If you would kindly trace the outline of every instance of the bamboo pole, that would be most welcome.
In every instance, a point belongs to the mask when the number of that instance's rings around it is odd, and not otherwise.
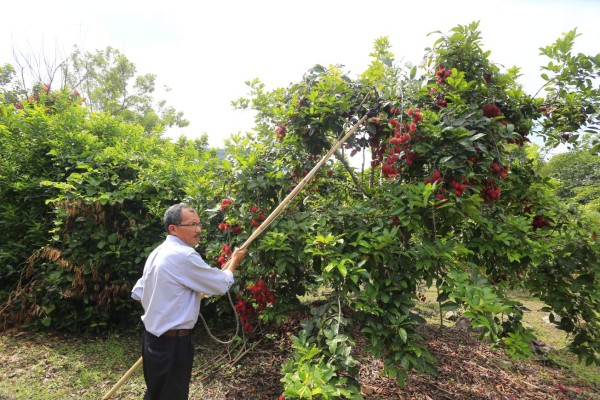
[[[346,133],[346,135],[336,142],[336,143],[328,152],[312,169],[271,213],[240,247],[240,249],[245,249],[270,225],[272,221],[278,217],[281,213],[305,186],[321,167],[324,163],[328,161],[331,157],[344,143],[365,121],[368,117],[367,113]]]
[[[110,398],[129,378],[135,371],[143,363],[143,359],[141,356],[136,362],[122,377],[102,398],[101,400],[106,400]]]
[[[317,172],[345,142],[349,138],[353,135],[358,128],[363,124],[370,115],[370,113],[366,113],[342,138],[338,140],[328,152],[311,170],[286,197],[270,214],[242,245],[239,249],[246,249],[281,213],[297,195]],[[136,362],[101,400],[106,400],[116,392],[143,362],[143,358],[141,356]],[[231,260],[221,269],[226,270]],[[204,298],[204,294],[200,294],[200,298]]]

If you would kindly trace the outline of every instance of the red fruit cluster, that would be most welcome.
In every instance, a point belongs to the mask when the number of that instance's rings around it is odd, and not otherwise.
[[[414,110],[411,108],[410,107],[407,111],[407,115],[413,117],[413,121],[416,125],[417,124],[422,121],[423,118],[422,113],[421,113],[419,108],[415,108]]]
[[[435,104],[442,108],[446,108],[447,106],[447,102],[445,98],[444,94],[439,94],[441,95],[436,96],[435,100]]]
[[[452,71],[443,67],[440,66],[436,73],[438,83],[445,83],[445,82],[448,77],[452,75]]]
[[[500,108],[493,104],[487,104],[483,106],[483,115],[488,118],[494,118],[499,116],[502,114]]]
[[[266,283],[260,278],[255,285],[251,285],[247,288],[252,294],[255,301],[256,301],[257,305],[259,311],[263,311],[267,306],[269,304],[274,304],[276,300],[275,296],[269,289]]]
[[[251,303],[245,301],[239,293],[237,297],[238,300],[234,307],[239,316],[240,320],[243,325],[243,329],[248,332],[252,332],[254,329],[254,325],[253,327],[252,322],[256,317],[256,313]]]
[[[279,142],[283,141],[286,135],[286,129],[287,131],[286,125],[282,124],[275,130],[276,137]]]
[[[509,166],[507,165],[501,166],[496,163],[497,162],[493,162],[490,167],[495,175],[499,176],[503,179],[505,179],[509,170]]]
[[[243,232],[244,228],[238,225],[231,225],[227,222],[223,222],[218,225],[218,229],[224,231],[229,231],[235,234],[237,234]]]
[[[409,167],[411,166],[418,155],[418,153],[416,152],[409,152],[411,151],[407,152],[401,156],[401,159],[404,160]]]
[[[393,178],[398,175],[401,171],[399,168],[397,169],[392,165],[395,161],[396,158],[397,160],[397,156],[395,157],[389,157],[386,163],[387,164],[382,165],[382,173],[383,177],[388,178]]]
[[[444,194],[446,189],[442,188],[442,193],[440,193],[436,194],[436,198],[441,201],[437,204],[435,206],[436,208],[439,207],[448,201]]]
[[[296,171],[293,172],[291,178],[292,181],[294,182],[298,182],[304,178],[308,173],[307,169],[303,168],[301,172],[302,173],[299,173]]]
[[[388,158],[388,163],[382,165],[381,168],[381,176],[382,174],[384,178],[393,178],[401,172],[392,165],[393,161],[390,162],[390,158]]]
[[[232,201],[233,200],[225,198],[227,199],[222,199],[221,204],[221,211],[224,212],[226,211],[227,207],[227,206],[232,204]]]
[[[231,257],[232,253],[230,246],[226,244],[223,244],[221,248],[222,252],[218,258],[218,262],[221,266],[221,267],[225,266],[225,265]]]
[[[425,184],[442,183],[443,181],[443,179],[439,171],[437,170],[436,169],[433,173],[432,177],[424,181]]]
[[[77,89],[74,89],[71,94],[72,95],[71,97],[73,100],[77,99],[80,105],[81,104],[82,104],[88,100],[84,97],[81,97],[81,95]]]
[[[457,180],[453,179],[451,179],[449,184],[452,189],[454,190],[454,194],[457,196],[461,196],[466,188],[467,186],[466,184],[458,182]]]
[[[429,96],[433,99],[434,104],[441,108],[446,108],[447,104],[446,98],[444,93],[439,93],[437,87],[433,87],[429,92]]]
[[[423,119],[423,115],[418,108],[410,108],[405,111],[408,118],[398,117],[403,111],[399,108],[394,106],[389,109],[387,116],[383,113],[372,117],[367,121],[367,128],[370,137],[364,140],[361,146],[368,144],[371,148],[371,168],[382,167],[382,176],[388,178],[393,178],[402,172],[404,163],[411,167],[418,154],[413,151],[413,142],[423,140],[423,137],[417,134],[418,125]],[[352,151],[351,155],[356,154],[357,148]],[[389,137],[389,143],[385,138]],[[347,146],[348,149],[353,146]]]
[[[390,140],[391,145],[392,144],[403,144],[410,141],[411,137],[409,133],[405,133],[403,134],[399,132],[397,132]]]
[[[258,207],[254,205],[252,205],[249,210],[251,212],[252,216],[251,221],[250,221],[253,227],[258,227],[266,218],[264,215],[264,209]]]
[[[368,119],[367,123],[370,125],[373,125],[378,126],[381,122],[382,115],[378,115],[380,116],[372,116],[372,117]]]
[[[474,155],[468,158],[468,159],[471,163],[475,165],[476,164],[477,164],[482,161],[478,159],[476,155]]]
[[[485,182],[485,186],[481,196],[485,202],[489,202],[494,201],[499,199],[500,193],[500,189],[498,188],[493,180],[486,179]]]
[[[535,231],[540,228],[542,228],[547,226],[551,226],[551,225],[550,221],[546,220],[543,215],[537,215],[533,217],[532,225],[532,229]]]
[[[276,297],[269,289],[266,283],[261,278],[254,285],[250,285],[247,289],[251,292],[253,300],[256,304],[255,308],[252,303],[244,300],[241,295],[237,296],[238,301],[235,306],[235,309],[240,316],[240,320],[243,324],[243,328],[248,332],[252,332],[254,329],[253,322],[269,304],[274,304],[276,301]]]

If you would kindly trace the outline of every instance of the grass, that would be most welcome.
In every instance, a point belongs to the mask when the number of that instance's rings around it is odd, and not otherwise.
[[[0,381],[0,399],[42,399],[46,400],[73,398],[100,398],[110,389],[112,381],[108,381],[107,377],[118,375],[125,372],[139,357],[140,344],[136,337],[115,334],[107,338],[82,338],[62,337],[40,334],[16,336],[0,336],[0,354],[1,374],[6,377]],[[126,391],[122,392],[121,396],[134,396],[142,398],[145,386],[141,374],[135,374],[128,383]]]

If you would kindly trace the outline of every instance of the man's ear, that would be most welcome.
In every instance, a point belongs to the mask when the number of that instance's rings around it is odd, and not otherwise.
[[[168,233],[172,235],[174,235],[175,229],[175,225],[172,224],[168,226]]]

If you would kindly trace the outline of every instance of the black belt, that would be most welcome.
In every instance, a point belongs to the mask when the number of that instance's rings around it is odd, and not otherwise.
[[[175,336],[176,337],[183,336],[187,336],[191,334],[192,330],[193,329],[172,329],[174,330],[169,330],[162,334],[161,336],[167,336],[171,337]]]

